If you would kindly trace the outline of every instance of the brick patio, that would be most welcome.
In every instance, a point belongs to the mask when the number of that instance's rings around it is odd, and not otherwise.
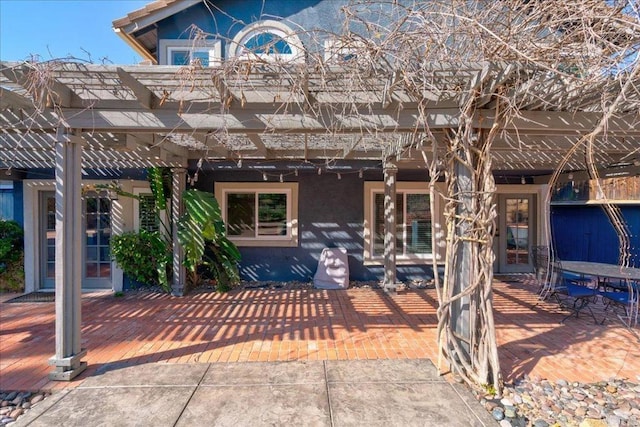
[[[119,299],[109,294],[88,294],[83,297],[83,344],[88,350],[89,369],[76,380],[68,383],[48,381],[48,358],[54,354],[54,303],[0,303],[0,390],[57,389],[76,386],[106,363],[117,362],[126,365],[149,363],[207,363],[245,361],[426,358],[436,361],[435,330],[435,290],[411,290],[390,298],[380,290],[354,289],[343,291],[268,289],[246,289],[223,294],[202,293],[180,298],[152,293],[129,293]],[[501,362],[504,377],[507,382],[526,374],[552,379],[562,378],[589,382],[618,376],[640,382],[640,344],[638,329],[629,330],[612,318],[603,325],[595,325],[589,316],[568,319],[564,324],[559,323],[566,313],[550,302],[536,305],[535,284],[525,276],[513,277],[495,283],[495,314]],[[0,295],[2,301],[8,300],[8,295]]]

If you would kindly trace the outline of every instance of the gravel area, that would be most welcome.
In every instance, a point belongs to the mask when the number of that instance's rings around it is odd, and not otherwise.
[[[523,380],[505,387],[502,400],[490,395],[477,395],[480,402],[503,427],[523,427],[527,426],[542,427],[552,426],[583,427],[609,427],[640,426],[640,385],[623,379],[614,379],[593,383],[583,383],[560,380],[554,382],[529,378],[525,376]]]
[[[43,392],[34,393],[30,392],[0,392],[0,426],[5,426],[13,424],[19,417],[27,412],[36,405],[47,397],[50,394]]]

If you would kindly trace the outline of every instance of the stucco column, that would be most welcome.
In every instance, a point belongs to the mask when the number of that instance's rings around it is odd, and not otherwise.
[[[177,230],[178,221],[183,212],[183,200],[182,196],[183,192],[186,188],[186,169],[182,168],[174,168],[172,171],[172,207],[171,211],[173,227],[173,274],[172,295],[182,296],[186,280],[186,270],[183,264],[184,258],[184,250],[178,241]]]
[[[384,213],[385,217],[384,228],[384,279],[383,286],[385,291],[392,292],[396,290],[396,234],[397,230],[396,217],[396,191],[397,167],[390,163],[384,165]]]
[[[71,380],[86,369],[87,364],[80,359],[86,355],[86,349],[81,349],[81,298],[82,266],[81,174],[82,138],[78,136],[67,133],[65,129],[58,129],[55,147],[55,203],[56,207],[55,286],[55,355],[49,359],[49,364],[55,367],[48,377],[53,380]]]

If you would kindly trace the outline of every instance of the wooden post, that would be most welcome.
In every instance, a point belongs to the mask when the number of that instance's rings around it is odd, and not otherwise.
[[[396,234],[397,230],[396,215],[396,183],[397,167],[391,163],[387,163],[384,167],[384,214],[385,218],[384,235],[384,278],[383,287],[386,292],[395,292],[397,279],[396,274]]]
[[[457,263],[454,274],[453,287],[453,296],[461,293],[471,285],[471,275],[473,271],[473,243],[463,239],[458,245],[456,257]],[[461,161],[456,161],[455,165],[458,199],[456,213],[459,218],[469,218],[474,214],[472,193],[473,189],[472,173]],[[460,338],[459,343],[461,348],[467,351],[465,357],[469,359],[470,344],[470,299],[468,296],[456,300],[451,303],[451,317],[452,327]],[[459,237],[468,235],[470,224],[466,221],[458,219],[455,232]],[[465,156],[461,149],[460,155]]]
[[[56,137],[55,170],[56,239],[55,292],[55,338],[56,348],[55,355],[49,359],[49,364],[55,367],[48,377],[53,380],[71,380],[87,368],[87,364],[80,359],[86,355],[86,350],[81,348],[81,321],[82,243],[81,172],[82,138],[67,133],[65,129],[59,129]]]
[[[182,168],[174,168],[172,171],[172,208],[171,212],[173,225],[173,273],[172,294],[178,296],[183,296],[184,288],[186,281],[186,269],[183,264],[184,258],[184,250],[178,241],[177,230],[178,221],[183,212],[183,203],[182,194],[186,187],[186,169]]]

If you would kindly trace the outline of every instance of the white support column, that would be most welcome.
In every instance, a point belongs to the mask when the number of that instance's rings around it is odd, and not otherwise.
[[[397,168],[394,164],[389,163],[384,165],[384,213],[385,217],[384,230],[384,278],[383,287],[386,292],[395,292],[396,288],[396,232],[397,228],[396,219],[396,182]]]
[[[86,349],[81,349],[81,283],[82,279],[81,174],[82,138],[68,133],[63,129],[59,129],[57,134],[55,159],[56,249],[55,282],[55,305],[56,319],[55,323],[56,349],[55,355],[49,359],[49,364],[55,367],[48,377],[53,380],[71,380],[86,369],[87,363],[80,360],[86,355]]]
[[[182,194],[186,187],[186,169],[180,168],[172,169],[172,205],[173,239],[173,274],[172,295],[182,296],[186,280],[186,270],[183,264],[184,258],[184,250],[178,241],[177,230],[177,224],[179,219],[183,212],[183,205]]]

